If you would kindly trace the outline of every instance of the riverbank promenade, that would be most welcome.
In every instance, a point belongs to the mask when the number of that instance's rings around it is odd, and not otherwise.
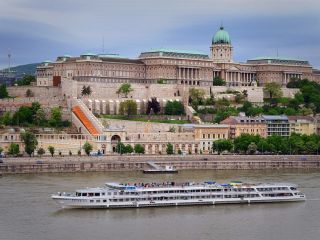
[[[138,171],[148,168],[148,161],[152,161],[161,166],[170,165],[180,170],[185,169],[233,169],[237,170],[260,169],[320,169],[320,155],[195,155],[197,156],[189,155],[184,156],[180,155],[167,156],[169,155],[137,155],[133,156],[123,155],[111,155],[109,156],[101,156],[97,157],[89,156],[62,156],[57,157],[7,158],[3,159],[3,163],[0,164],[0,174],[38,173],[77,172],[121,171],[126,170]]]

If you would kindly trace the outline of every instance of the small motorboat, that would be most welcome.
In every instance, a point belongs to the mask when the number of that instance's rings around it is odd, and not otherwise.
[[[166,165],[164,168],[159,166],[160,167],[149,169],[147,169],[143,170],[143,173],[150,174],[168,173],[178,173],[178,170],[172,166],[170,166]]]

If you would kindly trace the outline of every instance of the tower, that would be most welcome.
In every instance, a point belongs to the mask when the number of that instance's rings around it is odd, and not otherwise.
[[[211,52],[211,56],[214,62],[219,63],[231,63],[232,61],[233,50],[230,37],[227,31],[225,31],[223,26],[220,27],[220,28],[215,34],[212,40],[212,44],[210,48]]]

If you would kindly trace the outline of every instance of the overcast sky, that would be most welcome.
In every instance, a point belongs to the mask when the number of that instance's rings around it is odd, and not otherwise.
[[[81,0],[0,0],[0,68],[8,66],[7,53],[11,52],[13,65],[41,62],[45,60],[55,60],[56,56],[66,54],[76,56],[86,52],[102,53],[104,40],[104,53],[114,53],[135,58],[143,51],[161,47],[192,50],[196,50],[209,54],[212,37],[222,23],[230,35],[234,49],[234,60],[243,62],[250,58],[261,56],[275,56],[278,50],[279,56],[309,60],[314,67],[320,67],[320,0],[218,0]]]

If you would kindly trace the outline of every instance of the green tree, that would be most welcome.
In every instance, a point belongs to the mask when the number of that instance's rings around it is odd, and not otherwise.
[[[55,108],[51,108],[50,117],[49,121],[52,126],[58,126],[59,123],[61,123],[62,114],[61,113],[61,109],[58,107],[53,107]]]
[[[203,89],[191,88],[189,90],[189,102],[194,109],[197,109],[199,104],[200,105],[203,104],[204,100],[205,92]]]
[[[257,146],[255,142],[251,142],[248,146],[248,148],[247,152],[250,154],[254,154],[257,150]]]
[[[145,152],[145,151],[144,147],[140,144],[136,144],[134,147],[134,152],[138,154],[144,154]]]
[[[268,136],[266,140],[268,144],[269,144],[271,149],[269,150],[272,152],[277,152],[277,153],[285,151],[285,153],[287,149],[287,145],[284,143],[287,141],[284,141],[283,137],[276,135],[271,135],[273,136]]]
[[[119,141],[116,146],[115,151],[116,152],[122,155],[122,154],[126,153],[126,147],[123,143]]]
[[[25,145],[25,151],[31,158],[31,156],[34,152],[38,144],[38,142],[35,135],[32,133],[27,131],[27,132],[21,134],[21,138],[23,141]]]
[[[166,149],[167,154],[170,155],[174,154],[174,152],[173,145],[170,143],[168,143]]]
[[[127,115],[129,117],[131,115],[136,115],[137,113],[137,105],[136,101],[132,100],[127,100],[125,101],[120,103],[120,107],[119,111],[121,115]]]
[[[30,107],[26,106],[22,106],[17,110],[19,111],[15,112],[12,118],[12,124],[17,125],[31,124],[33,120],[32,117],[32,112]]]
[[[92,146],[89,142],[86,141],[83,146],[82,148],[83,148],[85,152],[89,157],[91,150],[92,152],[93,147]]]
[[[290,150],[291,153],[296,154],[300,154],[305,152],[306,151],[306,147],[304,139],[302,135],[293,133],[289,138]],[[306,139],[307,141],[307,138]]]
[[[293,108],[287,108],[284,110],[284,114],[288,116],[292,116],[297,114],[296,110]]]
[[[53,157],[53,156],[55,152],[55,148],[52,146],[48,146],[48,150],[50,153],[52,157]]]
[[[34,93],[29,89],[28,88],[25,94],[26,97],[34,97]]]
[[[165,114],[168,115],[180,115],[184,114],[184,107],[182,102],[174,100],[176,101],[168,101],[165,106]]]
[[[15,143],[11,143],[9,146],[8,150],[8,154],[14,156],[18,155],[20,151],[19,149],[19,145]]]
[[[125,147],[125,153],[133,153],[134,151],[133,147],[129,144],[128,143]]]
[[[159,113],[161,109],[160,104],[157,99],[156,97],[152,97],[151,100],[148,101],[146,113],[148,116],[151,112],[152,109],[153,111],[154,114],[158,114]]]
[[[262,153],[273,153],[275,150],[275,148],[273,144],[269,143],[268,142],[266,139],[262,139],[258,142],[257,146],[257,150]]]
[[[221,109],[217,111],[215,116],[214,121],[215,123],[219,123],[223,120],[229,117],[230,116],[234,116],[238,115],[239,111],[236,109],[232,107],[226,107],[228,108]]]
[[[39,156],[40,154],[40,157],[45,154],[45,150],[43,148],[39,148],[37,152],[38,154]]]
[[[81,91],[81,95],[84,96],[90,96],[92,92],[91,87],[89,86],[83,86]]]
[[[266,83],[264,89],[264,91],[269,93],[270,100],[271,99],[273,99],[282,97],[282,92],[281,87],[278,83],[274,82],[269,82],[271,83]]]
[[[305,116],[312,115],[313,114],[313,110],[309,108],[303,107],[300,109],[299,110],[299,114]]]
[[[305,152],[309,154],[313,154],[317,153],[319,145],[318,147],[318,144],[313,141],[307,141],[305,144]]]
[[[235,102],[239,104],[244,102],[245,100],[245,96],[241,93],[236,93],[235,98]]]
[[[214,78],[213,81],[213,86],[225,86],[226,84],[225,80],[224,80],[218,76]]]
[[[30,108],[33,116],[34,115],[35,115],[38,110],[41,109],[41,106],[39,102],[33,102]]]
[[[123,84],[119,87],[119,88],[116,93],[119,95],[119,94],[123,94],[125,97],[126,98],[127,98],[129,93],[133,91],[133,88],[132,88],[130,83],[125,83]]]
[[[212,150],[215,151],[216,151],[220,154],[222,152],[226,151],[230,152],[233,148],[233,144],[231,140],[221,139],[219,140],[217,140],[213,142],[212,146]]]
[[[12,124],[12,120],[11,113],[9,112],[5,112],[2,118],[2,123],[5,125],[10,125]]]
[[[235,138],[234,141],[234,148],[236,152],[247,152],[249,144],[253,142],[256,144],[260,141],[261,137],[258,135],[245,134],[241,134],[240,136]]]
[[[225,98],[222,98],[215,101],[215,108],[219,110],[224,109],[225,109],[225,108],[230,106],[230,102],[229,100]]]
[[[182,153],[181,148],[180,150],[179,148],[177,152],[180,156]]]
[[[44,123],[46,119],[46,115],[43,109],[39,109],[34,116],[34,120],[35,124],[39,125],[39,126],[44,124]]]
[[[6,85],[4,84],[0,84],[0,99],[7,98],[9,97]]]
[[[36,80],[35,76],[31,75],[26,75],[21,79],[16,81],[16,83],[18,86],[22,86],[29,85],[32,83],[30,82],[35,82]]]
[[[0,149],[0,156],[4,150],[1,146]]]

